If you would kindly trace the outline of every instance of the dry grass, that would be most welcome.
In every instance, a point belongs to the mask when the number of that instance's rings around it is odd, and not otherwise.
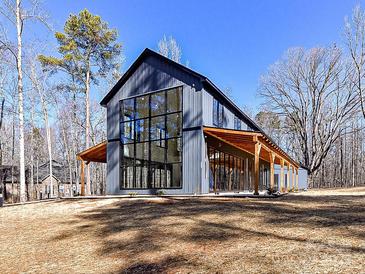
[[[0,273],[73,273],[184,272],[307,273],[364,273],[365,265],[365,188],[354,191],[311,191],[300,194],[292,194],[276,199],[227,199],[217,198],[173,199],[159,198],[147,200],[133,199],[73,200],[0,208]]]

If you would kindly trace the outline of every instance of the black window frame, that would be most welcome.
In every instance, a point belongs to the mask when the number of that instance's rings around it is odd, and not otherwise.
[[[234,118],[234,129],[237,130],[242,130],[242,123],[240,119],[236,116]]]
[[[120,189],[123,190],[166,189],[182,189],[183,185],[182,162],[183,157],[182,146],[183,110],[183,86],[177,86],[168,88],[146,93],[131,97],[129,97],[119,101],[120,107],[119,123],[121,124],[120,131]],[[124,122],[123,101],[126,100],[134,100],[134,111],[136,111],[136,99],[145,96],[148,98],[149,116],[141,118],[135,117]],[[151,99],[154,94],[163,92],[165,96],[164,107],[165,108],[163,113],[152,116],[151,103]],[[167,96],[168,92],[174,90],[180,94],[180,109],[176,111],[170,111],[168,108]],[[168,144],[170,139],[176,139],[178,144],[181,146],[177,150],[179,153],[178,162],[171,162],[167,160],[168,156]],[[167,119],[168,115],[174,115],[178,114],[180,125],[179,131],[171,137],[168,131]],[[160,132],[160,139],[152,138],[153,125],[151,123],[151,119],[157,117],[164,117],[164,127],[157,127],[164,132]],[[137,134],[137,121],[148,119],[148,140],[141,140]],[[151,157],[152,153],[151,150],[153,142],[158,143],[157,147],[164,149],[164,158],[163,163],[152,161]],[[148,160],[141,159],[137,159],[136,145],[142,143],[148,143]],[[133,123],[133,141],[125,144],[124,127],[124,123],[129,122]],[[125,171],[127,168],[131,168],[130,163],[133,162],[133,173],[132,175],[133,187],[130,187],[129,181],[124,183]],[[124,160],[124,146],[134,144],[133,159]],[[178,165],[180,169],[177,173],[180,177],[179,186],[171,186],[175,183],[172,169]],[[147,167],[147,187],[142,187],[144,180],[142,167]],[[154,179],[156,176],[155,171],[157,171],[161,185],[156,185]],[[139,187],[137,185],[137,176],[141,176],[138,183]],[[166,186],[169,178],[169,186]],[[162,171],[161,166],[165,166]],[[139,175],[136,173],[138,168]],[[135,112],[134,114],[130,116],[136,116]],[[161,134],[164,134],[163,139]]]
[[[212,112],[213,118],[213,125],[219,127],[223,127],[224,123],[224,108],[222,104],[215,98],[213,98],[213,114]]]

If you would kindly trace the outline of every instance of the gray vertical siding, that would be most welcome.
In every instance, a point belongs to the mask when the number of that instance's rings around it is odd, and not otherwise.
[[[183,96],[183,128],[186,129],[194,127],[198,127],[202,125],[202,93],[201,91],[197,91],[194,87],[186,86],[184,87]]]
[[[202,91],[197,91],[195,87],[185,86],[183,93],[183,192],[188,193],[201,193],[201,185],[200,187],[201,180],[202,168],[201,168],[203,159],[201,151],[203,139],[202,124]]]
[[[213,96],[204,90],[202,92],[202,96],[203,114],[202,118],[203,120],[203,125],[208,126],[213,126]]]
[[[308,188],[308,181],[307,183],[308,177],[308,173],[306,169],[300,168],[298,170],[298,188],[300,189],[304,189]]]
[[[201,149],[202,161],[201,185],[200,193],[209,193],[209,165],[208,150],[207,144],[204,137],[203,135]]]
[[[307,170],[302,168],[299,168],[298,171],[298,188],[301,189],[307,188]],[[277,173],[278,175],[279,181],[280,183],[280,175],[281,169],[280,165],[275,165],[274,170],[276,175]],[[289,176],[288,175],[288,171],[287,166],[284,166],[284,185],[285,183],[285,177]],[[290,185],[292,185],[292,171],[290,171]]]
[[[109,194],[114,194],[119,192],[119,186],[120,166],[119,162],[120,146],[119,141],[112,141],[107,143],[107,173],[106,182],[107,180],[106,189],[106,193]]]
[[[117,100],[112,100],[108,103],[107,108],[107,138],[108,140],[112,140],[119,139],[119,101]]]
[[[194,130],[190,131],[183,132],[183,192],[192,194],[193,193],[200,193],[201,171],[202,154],[200,153],[201,149],[201,145],[202,133],[200,130]]]

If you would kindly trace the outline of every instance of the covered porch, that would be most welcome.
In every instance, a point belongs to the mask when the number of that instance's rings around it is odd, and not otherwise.
[[[266,188],[276,189],[282,192],[287,191],[298,191],[298,174],[299,164],[288,156],[285,152],[266,136],[259,132],[208,127],[203,127],[207,148],[207,156],[209,163],[209,176],[210,192],[219,192],[232,191],[236,192],[245,191],[253,191],[257,196],[260,190],[266,190]],[[279,174],[275,174],[275,165],[279,166]]]
[[[86,167],[91,163],[89,162],[107,163],[107,141],[104,141],[77,154],[77,158],[81,163],[80,174],[81,192],[81,196],[85,196],[85,165]]]

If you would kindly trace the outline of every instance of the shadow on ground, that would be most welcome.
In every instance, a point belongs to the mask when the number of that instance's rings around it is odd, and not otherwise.
[[[332,249],[338,249],[346,253],[365,254],[365,247],[346,245],[339,243],[329,243],[323,239],[310,237],[306,235],[299,236],[285,233],[285,229],[305,228],[310,231],[324,229],[340,231],[346,235],[351,235],[364,242],[365,212],[364,208],[365,196],[338,196],[334,195],[324,197],[288,195],[274,200],[203,198],[179,199],[168,198],[152,200],[120,200],[110,205],[100,206],[85,212],[77,216],[77,227],[78,233],[92,233],[101,241],[100,256],[112,256],[116,258],[124,258],[126,262],[120,269],[120,273],[137,272],[171,272],[177,269],[184,268],[194,269],[194,265],[201,265],[205,263],[198,255],[204,253],[205,248],[213,249],[215,245],[222,247],[226,242],[259,240],[263,238],[290,243],[307,243]],[[66,231],[57,236],[57,240],[61,240],[72,232]],[[212,267],[207,259],[204,270]],[[209,271],[219,271],[219,269],[212,269]],[[246,224],[253,221],[252,225]],[[268,261],[261,264],[272,262]]]

